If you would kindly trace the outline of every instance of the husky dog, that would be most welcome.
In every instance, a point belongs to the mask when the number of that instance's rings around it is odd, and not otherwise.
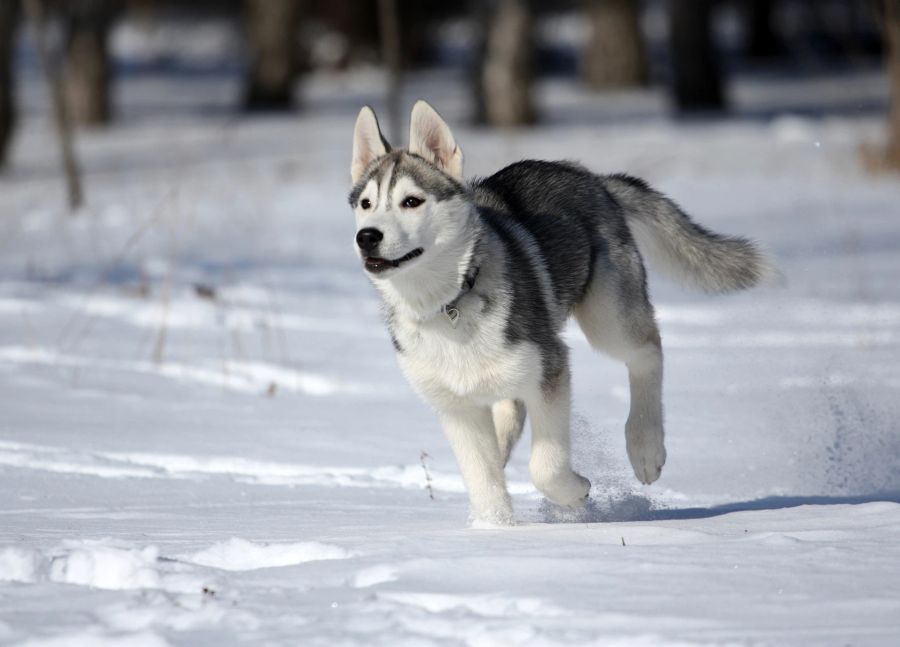
[[[717,235],[692,222],[678,206],[639,179],[625,175],[600,176],[570,162],[524,161],[515,163],[486,178],[463,181],[463,155],[446,123],[428,103],[419,100],[412,109],[409,148],[393,150],[381,133],[374,111],[364,106],[355,124],[349,201],[356,218],[355,247],[370,278],[383,298],[386,322],[405,375],[417,392],[436,409],[465,481],[474,519],[503,524],[512,522],[512,508],[503,469],[522,431],[527,411],[533,432],[529,470],[534,484],[549,500],[568,507],[585,502],[591,483],[571,469],[569,440],[571,395],[568,349],[559,335],[568,317],[573,314],[592,347],[626,363],[630,377],[630,411],[625,427],[628,455],[636,477],[647,485],[658,479],[665,461],[662,396],[663,363],[660,337],[647,291],[643,254],[659,261],[667,269],[705,291],[721,293],[748,288],[760,283],[772,271],[762,253],[747,239]]]

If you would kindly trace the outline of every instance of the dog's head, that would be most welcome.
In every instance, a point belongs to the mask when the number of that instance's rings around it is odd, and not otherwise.
[[[434,265],[438,258],[457,252],[456,248],[467,234],[468,222],[464,216],[468,209],[467,191],[462,182],[462,153],[446,123],[430,105],[420,100],[414,105],[411,116],[409,149],[392,150],[381,132],[374,112],[367,106],[360,111],[354,133],[351,175],[354,186],[349,198],[356,220],[355,247],[368,273],[379,279],[391,278],[413,265]]]

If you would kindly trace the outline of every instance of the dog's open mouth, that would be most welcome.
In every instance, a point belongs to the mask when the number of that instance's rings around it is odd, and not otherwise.
[[[375,273],[379,273],[392,268],[396,268],[408,261],[419,256],[424,252],[424,248],[416,248],[400,258],[392,260],[373,256],[366,257],[364,261],[365,267],[369,272]]]

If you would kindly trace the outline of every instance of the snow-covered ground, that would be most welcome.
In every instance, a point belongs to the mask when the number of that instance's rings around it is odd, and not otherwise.
[[[734,90],[743,119],[673,123],[656,92],[591,97],[553,80],[540,88],[546,126],[504,134],[467,129],[459,84],[431,74],[411,79],[409,98],[428,96],[456,128],[471,174],[483,174],[522,157],[577,159],[599,171],[625,171],[647,178],[714,230],[751,235],[772,250],[787,278],[787,287],[716,298],[696,295],[651,277],[666,350],[668,463],[658,484],[640,487],[628,467],[622,430],[628,406],[624,368],[593,353],[573,328],[576,464],[594,483],[590,508],[578,515],[545,504],[527,481],[527,437],[514,455],[508,474],[520,525],[503,529],[469,528],[465,491],[435,418],[403,382],[378,315],[378,303],[352,252],[353,221],[345,202],[352,123],[362,102],[381,103],[377,74],[356,74],[307,82],[302,115],[242,120],[229,112],[236,81],[216,76],[174,79],[141,74],[118,85],[121,120],[109,130],[79,136],[90,207],[73,219],[65,213],[54,145],[38,83],[26,82],[24,120],[10,169],[0,186],[0,645],[466,645],[899,644],[900,621],[900,181],[867,177],[858,168],[858,146],[882,137],[882,120],[871,116],[761,118],[764,106],[884,100],[884,79],[878,75],[806,82],[744,81]]]

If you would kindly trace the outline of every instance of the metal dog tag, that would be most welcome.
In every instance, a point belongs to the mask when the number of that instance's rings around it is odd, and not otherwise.
[[[454,328],[456,327],[460,317],[460,313],[458,309],[454,307],[450,307],[445,309],[445,313],[452,327]]]

